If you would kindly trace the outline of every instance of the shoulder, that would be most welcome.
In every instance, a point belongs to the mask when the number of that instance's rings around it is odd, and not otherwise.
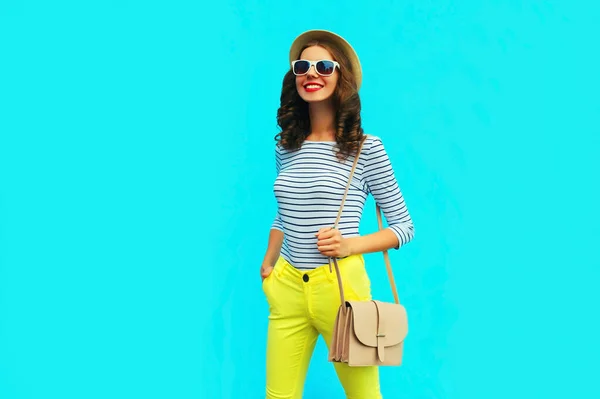
[[[376,154],[381,151],[386,151],[384,146],[383,141],[379,136],[370,134],[365,134],[366,138],[363,146],[363,150],[367,155],[371,155]]]
[[[382,142],[382,140],[379,136],[371,134],[366,134],[365,132],[364,136],[366,137],[365,142],[365,144],[370,143],[378,142]]]
[[[297,150],[289,149],[287,149],[282,145],[278,142],[276,142],[274,147],[275,157],[283,161],[283,160],[287,160],[295,157],[297,153],[301,152],[301,148]]]
[[[281,156],[282,153],[286,151],[285,150],[282,145],[278,142],[277,143],[276,141],[274,150],[276,155],[277,156]]]

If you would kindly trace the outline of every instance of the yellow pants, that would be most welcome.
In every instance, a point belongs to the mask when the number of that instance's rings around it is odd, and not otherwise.
[[[327,348],[330,346],[336,314],[340,303],[339,290],[334,266],[329,272],[329,265],[324,265],[309,271],[300,271],[280,257],[271,273],[263,282],[263,287],[270,309],[266,361],[266,399],[302,399],[304,383],[310,360],[319,334],[323,335]],[[332,363],[348,399],[380,399],[379,373],[377,366],[361,367],[350,367],[346,364]],[[338,261],[342,277],[345,298],[351,300],[371,300],[370,282],[364,266],[364,258],[360,255],[356,255]],[[327,362],[328,353],[322,353],[322,361]]]

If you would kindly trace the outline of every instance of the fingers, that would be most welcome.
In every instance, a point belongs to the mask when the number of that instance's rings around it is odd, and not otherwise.
[[[338,230],[336,230],[331,227],[325,227],[318,230],[318,232],[314,235],[317,236],[319,239],[324,238],[328,238],[332,236]]]
[[[341,238],[341,234],[339,230],[331,228],[322,228],[314,235],[316,236],[318,240],[324,240],[329,239],[335,237]]]
[[[317,244],[319,246],[331,245],[336,244],[340,244],[342,240],[342,236],[338,230],[334,230],[330,232],[329,231],[321,234],[317,239],[318,239]]]
[[[334,245],[339,245],[342,239],[335,237],[332,238],[324,240],[320,240],[317,242],[317,246],[320,247]]]
[[[332,249],[330,250],[326,250],[320,251],[322,255],[329,257],[333,257],[336,258],[343,257],[338,249]]]
[[[318,249],[322,254],[326,256],[335,257],[339,256],[339,251],[341,246],[342,238],[340,231],[331,227],[325,227],[320,229],[315,235],[317,236],[317,245]]]
[[[336,245],[326,245],[324,246],[318,246],[318,250],[322,253],[324,254],[327,252],[334,252],[338,250],[340,246]]]
[[[273,267],[268,266],[266,267],[261,267],[260,271],[261,277],[263,280],[270,275],[273,269]]]
[[[266,277],[270,274],[273,268],[269,268],[261,270],[261,276]]]

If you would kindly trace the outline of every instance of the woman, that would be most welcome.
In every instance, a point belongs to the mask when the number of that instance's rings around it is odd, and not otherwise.
[[[339,302],[339,291],[335,271],[329,267],[329,258],[337,257],[347,300],[369,300],[371,296],[369,279],[365,269],[363,254],[398,248],[411,240],[414,234],[412,222],[381,139],[373,136],[366,136],[337,229],[333,228],[357,150],[364,135],[361,127],[359,91],[362,76],[359,60],[352,47],[341,37],[328,31],[312,30],[297,37],[290,49],[291,70],[284,76],[278,120],[281,130],[276,147],[276,177],[274,191],[278,204],[278,211],[270,233],[268,246],[261,269],[263,288],[270,308],[267,350],[267,398],[301,398],[307,370],[318,335],[322,335],[329,348]],[[378,367],[353,367],[335,362],[335,370],[348,398],[380,398]],[[389,227],[372,234],[359,236],[359,224],[368,193],[379,203]]]

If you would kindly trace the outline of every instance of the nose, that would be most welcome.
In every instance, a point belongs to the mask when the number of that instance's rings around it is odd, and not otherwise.
[[[318,75],[316,71],[316,67],[315,65],[311,65],[307,73],[308,76],[314,77],[318,77]]]

